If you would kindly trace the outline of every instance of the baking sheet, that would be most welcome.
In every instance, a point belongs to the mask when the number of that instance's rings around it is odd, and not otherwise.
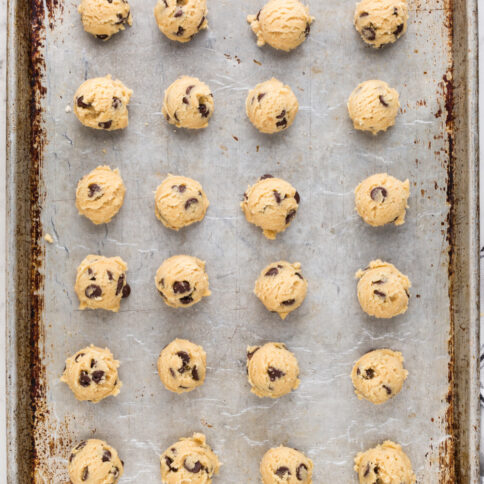
[[[448,439],[448,340],[450,335],[447,178],[448,144],[443,82],[451,57],[447,14],[443,1],[411,2],[409,32],[395,45],[379,52],[366,49],[351,25],[354,2],[308,1],[315,19],[308,42],[290,55],[259,47],[244,18],[263,6],[259,0],[209,2],[209,29],[184,46],[171,43],[157,30],[150,2],[131,0],[134,25],[105,44],[83,33],[74,1],[65,2],[46,32],[44,120],[47,135],[42,172],[42,226],[56,241],[45,247],[42,351],[46,375],[45,420],[35,426],[36,476],[39,482],[65,482],[68,450],[78,439],[101,437],[117,448],[126,465],[122,482],[160,482],[158,455],[180,437],[202,430],[223,464],[219,482],[258,482],[258,464],[265,450],[281,443],[299,448],[315,461],[314,482],[357,482],[351,464],[356,453],[389,438],[401,444],[412,460],[419,482],[440,482],[442,446]],[[82,127],[66,108],[82,80],[110,73],[133,89],[129,129],[119,133],[96,132]],[[238,205],[245,188],[265,172],[290,180],[302,197],[299,213],[289,229],[275,241],[266,241],[259,229],[247,223]],[[122,393],[95,406],[77,401],[59,379],[66,357],[89,343],[109,347],[121,362]],[[89,253],[120,256],[129,264],[128,279],[133,291],[118,314],[77,310],[78,303],[73,288],[77,264]],[[408,313],[388,322],[365,317],[357,303],[354,273],[376,257],[392,262],[412,280],[412,299]],[[250,393],[245,373],[245,346],[273,340],[285,342],[300,360],[302,386],[294,393],[276,401],[260,400]],[[369,349],[389,347],[403,352],[410,375],[400,395],[378,408],[356,399],[349,376],[353,362]],[[412,184],[406,225],[376,229],[365,226],[354,211],[352,190],[365,176],[385,171]],[[164,259],[180,252],[206,259],[213,296],[183,312],[166,307],[154,288],[153,274]],[[153,192],[167,173],[183,174],[201,181],[211,204],[204,222],[176,233],[167,230],[154,217]],[[346,99],[358,82],[373,78],[385,80],[399,91],[402,111],[394,128],[376,138],[353,130],[346,111]],[[273,76],[292,86],[301,106],[295,125],[282,135],[268,137],[257,133],[246,118],[244,106],[247,89]],[[175,131],[161,116],[162,91],[181,74],[195,75],[209,84],[215,96],[215,113],[208,128],[200,132]],[[127,187],[125,205],[109,226],[96,227],[77,215],[74,203],[77,180],[100,163],[119,168]],[[254,281],[265,264],[281,259],[300,262],[310,286],[305,304],[283,322],[265,310],[252,293]],[[202,344],[207,353],[209,371],[203,387],[179,397],[165,390],[156,373],[156,359],[162,347],[177,336]]]

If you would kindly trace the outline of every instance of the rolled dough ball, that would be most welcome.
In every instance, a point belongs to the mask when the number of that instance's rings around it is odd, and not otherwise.
[[[179,393],[189,392],[204,383],[206,371],[206,354],[202,347],[184,339],[175,339],[161,351],[157,365],[160,378],[165,387],[172,392]]]
[[[110,75],[103,77],[90,79],[83,82],[75,93],[73,110],[79,121],[85,126],[95,129],[112,131],[128,127],[128,105],[133,91],[129,89],[119,80],[112,80]]]
[[[359,399],[365,399],[375,404],[380,404],[384,403],[399,393],[409,372],[403,368],[404,359],[401,353],[393,351],[389,349],[378,349],[365,354],[354,365],[351,375],[352,381],[355,388],[355,392]]]
[[[69,459],[68,472],[72,484],[116,484],[123,474],[123,464],[118,455],[117,451],[105,442],[97,439],[90,439],[86,441],[82,441],[72,449]]]
[[[118,169],[113,170],[108,166],[99,166],[79,180],[76,193],[76,206],[80,214],[85,216],[95,224],[100,224],[109,223],[118,212],[123,204],[126,189]]]
[[[97,255],[88,255],[81,263],[78,268],[75,286],[75,291],[79,299],[80,303],[79,309],[103,309],[118,312],[120,307],[121,299],[128,297],[131,291],[126,279],[127,264],[119,257],[112,257],[110,258]]]
[[[410,296],[409,291],[411,284],[410,280],[393,265],[378,259],[370,262],[367,268],[356,273],[356,278],[359,279],[357,289],[358,299],[361,306],[364,311],[371,316],[379,318],[390,318],[405,313],[407,309]]]
[[[77,399],[81,401],[89,401],[96,403],[109,396],[118,396],[122,384],[118,377],[118,373],[119,361],[115,360],[111,351],[107,348],[104,349],[91,345],[80,350],[75,354],[66,360],[66,366],[61,381],[67,384],[74,394]]]
[[[301,266],[300,263],[291,263],[284,261],[279,261],[270,264],[262,270],[255,284],[254,293],[261,301],[269,311],[277,312],[282,319],[286,318],[288,314],[298,308],[303,302],[306,296],[307,290],[307,282],[302,275],[300,271]]]
[[[154,10],[155,19],[161,32],[167,37],[172,40],[184,43],[190,41],[199,31],[208,28],[207,15],[208,12],[207,7],[206,0],[158,0]]]
[[[182,176],[177,176],[169,175],[158,187],[155,196],[155,213],[157,217],[163,224],[166,227],[177,231],[182,228],[203,220],[205,216],[209,203],[207,198],[200,183],[190,178]]]
[[[167,305],[174,308],[189,307],[199,302],[202,298],[210,295],[208,275],[205,271],[205,262],[195,257],[184,255],[176,255],[165,260],[158,269],[155,278],[156,286],[160,294]]]
[[[249,187],[244,195],[244,199],[241,206],[247,221],[263,229],[263,234],[269,239],[275,239],[277,234],[284,231],[289,225],[295,216],[297,212],[300,200],[300,196],[293,186],[282,179],[272,177],[272,175],[263,175],[254,185]]]
[[[82,0],[78,8],[85,31],[93,35],[102,40],[107,40],[112,36],[122,30],[124,30],[126,25],[132,26],[132,18],[129,4],[127,0]]]
[[[313,462],[302,453],[294,449],[281,446],[279,447],[270,449],[263,457],[260,466],[260,470],[263,484],[279,484],[282,482],[290,484],[312,484],[312,478]]]
[[[221,465],[216,455],[207,443],[204,435],[200,433],[194,433],[192,437],[188,438],[182,438],[177,442],[170,446],[160,457],[162,482],[165,484],[179,484],[183,483],[200,484],[212,484],[212,477],[218,473]]]
[[[299,368],[297,360],[293,353],[290,352],[283,343],[271,343],[260,346],[247,347],[247,358],[248,380],[252,387],[251,392],[260,397],[278,398],[285,395],[298,388],[300,383],[299,376]]]
[[[213,94],[205,83],[194,77],[182,76],[171,84],[165,91],[164,100],[162,108],[162,112],[169,123],[179,127],[191,129],[199,129],[206,128],[214,110]]]
[[[366,223],[372,226],[381,226],[389,223],[393,223],[398,226],[404,224],[409,193],[409,183],[408,179],[403,182],[385,173],[380,173],[371,176],[362,181],[355,189],[355,200],[356,210]]]
[[[259,84],[249,91],[246,101],[246,112],[252,124],[262,133],[271,134],[285,130],[293,124],[299,107],[297,99],[291,88],[275,78],[269,80]]]
[[[369,80],[358,85],[352,93],[347,104],[349,115],[353,122],[354,128],[358,130],[369,131],[375,135],[381,131],[386,131],[389,127],[394,125],[397,114],[400,106],[398,92],[394,89],[390,88],[386,82],[379,80]]]
[[[259,12],[257,15],[248,15],[247,20],[257,37],[257,45],[262,46],[267,43],[274,48],[286,51],[291,51],[300,45],[308,36],[310,32],[310,26],[314,19],[309,13],[309,7],[305,6],[298,0],[270,0]]]
[[[372,47],[377,48],[383,47],[394,42],[404,34],[407,29],[408,13],[408,8],[406,0],[363,0],[356,5],[354,16],[354,25],[364,41]]]
[[[400,445],[388,440],[379,445],[362,453],[358,453],[355,459],[355,464],[354,469],[358,474],[360,484],[373,484],[377,482],[392,484],[415,484],[416,478],[413,472],[411,463],[408,457],[403,451]]]

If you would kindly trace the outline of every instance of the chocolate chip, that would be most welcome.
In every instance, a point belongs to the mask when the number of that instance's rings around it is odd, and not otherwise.
[[[257,97],[258,102],[260,102],[262,98],[267,94],[265,93],[259,93]]]
[[[80,352],[82,353],[78,353],[75,357],[75,362],[78,362],[79,358],[80,358],[86,354],[84,353]]]
[[[92,380],[97,384],[99,384],[103,378],[105,373],[105,372],[101,370],[97,370],[92,373]]]
[[[90,385],[91,381],[91,380],[87,372],[88,371],[82,370],[80,374],[79,380],[79,384],[83,387],[87,387]]]
[[[260,348],[261,347],[256,347],[253,351],[249,352],[247,352],[247,359],[250,360],[253,356]]]
[[[180,299],[180,302],[183,304],[189,304],[194,301],[191,295],[188,296],[186,296]]]
[[[79,451],[84,448],[87,444],[87,442],[85,441],[81,441],[74,449],[74,451],[78,452]]]
[[[106,34],[100,34],[96,35],[97,38],[101,40],[105,40],[109,38],[110,37]]]
[[[199,31],[202,26],[205,20],[205,16],[202,16],[201,20],[197,27],[197,31],[198,29]]]
[[[102,458],[102,462],[107,462],[111,460],[112,455],[110,451],[106,449],[107,450],[104,450]]]
[[[294,196],[295,199],[298,204],[300,203],[300,196],[298,192],[296,191],[295,195]]]
[[[288,467],[282,466],[275,471],[275,474],[281,479],[285,478],[286,473],[289,477],[291,474],[291,473]]]
[[[402,24],[399,24],[393,33],[396,36],[400,35],[403,30],[404,26],[403,22]]]
[[[102,122],[98,123],[98,126],[103,129],[108,129],[110,128],[112,124],[112,120],[108,120],[110,121]]]
[[[365,369],[363,374],[362,377],[367,380],[372,379],[374,378],[375,374],[375,373],[374,369],[370,368],[366,368],[368,369]]]
[[[167,0],[163,0],[166,8],[168,8],[168,5]]]
[[[287,127],[287,122],[286,118],[281,119],[283,120],[277,122],[276,125],[276,127],[280,127],[284,128]]]
[[[281,195],[277,190],[273,190],[273,193],[277,203],[280,204],[282,200]]]
[[[189,102],[187,98],[188,97],[183,97],[182,102],[187,105],[189,104]]]
[[[83,469],[82,473],[81,478],[82,481],[86,481],[88,478],[89,474],[89,470],[87,466]]]
[[[191,86],[188,86],[186,90],[186,94],[189,95],[191,91],[195,86],[193,85],[189,85]]]
[[[194,366],[191,373],[193,380],[198,381],[199,381],[199,374],[197,369],[196,366]]]
[[[258,14],[257,12],[256,20],[259,21],[261,12],[261,10],[259,10]]]
[[[386,107],[390,106],[389,105],[385,100],[383,96],[384,95],[380,95],[379,97],[380,103]]]
[[[191,198],[186,201],[184,206],[185,210],[187,210],[189,209],[191,205],[196,204],[200,203],[199,202],[196,198]]]
[[[91,198],[96,194],[94,193],[100,192],[102,191],[101,187],[97,184],[93,183],[91,184],[89,184],[88,187],[89,192],[88,193],[88,197]]]
[[[368,12],[363,12],[359,15],[360,19],[361,17],[365,17],[369,15]]]
[[[122,291],[122,297],[123,299],[129,297],[130,293],[131,293],[131,289],[129,285],[130,284],[125,284]]]
[[[115,25],[118,25],[126,23],[126,22],[129,18],[130,14],[130,12],[128,12],[126,17],[124,17],[121,13],[117,13],[118,22],[115,23]]]
[[[202,465],[199,460],[192,466],[194,467],[190,467],[189,464],[187,466],[187,460],[184,461],[184,466],[187,471],[193,473],[199,473],[202,469]]]
[[[91,370],[97,363],[98,362],[94,359],[91,359],[90,366]]]
[[[90,276],[90,279],[88,279],[93,281],[97,279],[96,278],[94,274],[94,273],[90,267],[87,270],[88,276]]]
[[[302,481],[306,479],[308,474],[308,467],[303,463],[302,463],[297,467],[296,472],[296,476],[298,480]]]
[[[114,476],[116,479],[119,475],[119,469],[116,465],[110,472],[110,474],[114,475]]]
[[[364,476],[365,477],[367,477],[369,475],[370,469],[370,464],[368,463],[365,469]]]
[[[100,286],[94,284],[90,284],[85,290],[85,294],[87,298],[92,299],[96,298],[101,297],[102,293],[102,290]]]
[[[278,369],[271,366],[269,366],[267,372],[271,381],[273,382],[277,379],[279,379],[286,375],[285,374],[284,372]]]
[[[380,469],[379,466],[375,466],[373,470],[375,474],[379,474]]]
[[[282,305],[289,306],[293,305],[295,303],[295,299],[290,299],[288,300],[282,301]]]
[[[298,272],[294,272],[296,273],[294,274],[302,280],[304,280],[303,276]]]
[[[176,33],[174,34],[177,36],[182,36],[184,34],[185,30],[182,26],[179,26],[179,27]]]
[[[207,118],[210,112],[206,105],[202,103],[200,103],[198,107],[199,113],[200,111],[201,116]]]
[[[398,16],[398,8],[396,7],[394,7],[393,11],[393,15],[396,16]]]
[[[377,290],[373,290],[374,294],[384,299],[386,298],[386,294],[380,291]]]
[[[405,289],[405,292],[407,296],[407,298],[410,298],[410,295],[407,289]]]
[[[118,109],[121,105],[122,107],[122,102],[119,98],[115,97],[113,97],[112,105],[114,109]]]
[[[296,210],[294,209],[293,209],[289,211],[286,217],[285,222],[286,225],[293,219],[296,214]]]
[[[176,378],[176,375],[173,369],[173,368],[170,367],[169,369],[170,373],[173,378]]]
[[[372,41],[376,39],[376,34],[374,26],[370,24],[369,26],[365,26],[362,30],[361,33],[366,40]]]
[[[178,469],[174,467],[172,467],[174,460],[168,456],[165,456],[165,462],[170,471],[175,472],[175,473],[178,472]]]
[[[311,28],[309,23],[308,24],[307,22],[306,27],[304,32],[305,34],[306,39],[309,35],[310,33],[310,30]]]
[[[191,288],[190,283],[187,281],[176,281],[173,285],[173,290],[175,294],[182,294],[186,292],[189,292]]]
[[[391,388],[386,385],[382,385],[382,386],[386,391],[389,396],[390,394],[391,396],[392,392]]]
[[[282,111],[277,117],[276,115],[276,119],[280,119],[284,118],[286,114],[286,110],[282,110]]]
[[[183,14],[183,12],[180,8],[174,15],[175,18],[181,17]]]
[[[265,276],[276,276],[279,272],[277,268],[275,267],[274,267],[270,269],[265,273]]]
[[[184,351],[180,351],[176,353],[178,357],[182,360],[184,367],[186,364],[187,366],[190,361],[190,356]]]
[[[87,109],[92,106],[90,105],[92,104],[87,104],[83,102],[84,98],[85,97],[81,96],[77,98],[77,106],[82,108]]]
[[[381,285],[385,283],[386,281],[387,280],[379,279],[381,280],[373,281],[372,280],[372,285]]]
[[[386,198],[388,193],[386,189],[383,187],[376,187],[372,189],[370,193],[370,197],[375,201],[379,203],[380,203],[384,202]]]
[[[73,462],[71,461],[74,459],[75,455],[74,453],[71,453],[69,457],[69,462]]]
[[[261,176],[259,180],[269,179],[270,178],[274,178],[273,175],[269,174],[263,174],[265,175]]]
[[[110,271],[108,270],[106,271],[108,276],[109,281],[113,281],[114,279],[113,273]]]
[[[117,284],[115,295],[119,295],[122,290],[124,286],[125,280],[125,275],[123,274],[122,273],[119,277]]]

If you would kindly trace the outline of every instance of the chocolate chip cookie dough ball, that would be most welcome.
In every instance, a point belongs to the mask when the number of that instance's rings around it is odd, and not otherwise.
[[[204,383],[206,371],[206,354],[202,347],[184,339],[175,339],[161,351],[157,365],[160,378],[162,382],[168,390],[177,393],[182,393],[191,391]]]
[[[82,83],[76,92],[74,98],[74,112],[79,121],[85,126],[95,129],[112,131],[128,127],[128,105],[133,91],[129,89],[119,80],[112,80],[110,75],[103,77],[90,79]]]
[[[118,373],[119,361],[115,360],[110,350],[106,348],[104,349],[91,345],[80,350],[75,354],[66,360],[66,366],[61,381],[67,384],[74,394],[77,399],[81,401],[89,401],[96,403],[109,396],[118,396],[122,384],[118,377]]]
[[[154,10],[155,19],[161,32],[170,39],[176,41],[184,43],[190,41],[199,31],[208,28],[207,15],[207,9],[206,0],[158,0]]]
[[[354,469],[358,474],[360,484],[372,484],[379,482],[393,484],[414,484],[417,478],[413,472],[411,463],[408,457],[402,450],[401,446],[391,441],[385,441],[385,442],[356,456]]]
[[[299,376],[299,368],[297,360],[293,353],[290,352],[283,343],[271,343],[260,346],[247,347],[247,359],[248,381],[252,387],[251,392],[260,397],[278,398],[285,395],[298,388],[300,383]]]
[[[367,268],[356,273],[356,278],[359,279],[357,290],[358,299],[362,308],[368,315],[380,318],[390,318],[405,313],[407,310],[410,296],[409,291],[411,284],[410,280],[398,270],[394,265],[377,259],[371,262]]]
[[[200,433],[195,433],[191,438],[182,438],[177,442],[170,446],[160,457],[162,482],[165,484],[178,484],[182,483],[205,484],[211,484],[213,476],[218,474],[221,465],[217,457],[208,444],[204,435]]]
[[[118,455],[117,451],[105,442],[97,439],[90,439],[86,441],[82,441],[72,450],[69,459],[68,472],[72,484],[116,484],[123,474],[123,464]]]
[[[171,84],[165,91],[164,100],[162,108],[162,112],[168,122],[178,127],[193,129],[199,129],[206,128],[214,110],[214,105],[213,96],[208,86],[197,78],[186,76],[182,76]]]
[[[400,106],[398,92],[394,89],[390,88],[386,82],[378,80],[369,80],[358,85],[352,93],[347,104],[349,115],[353,122],[354,128],[358,130],[369,131],[375,135],[381,131],[385,131],[395,124],[395,120]]]
[[[366,223],[372,226],[381,226],[386,224],[393,223],[398,226],[404,224],[409,193],[409,183],[408,179],[403,182],[385,173],[380,173],[371,176],[362,181],[355,189],[355,205],[358,213]]]
[[[255,284],[254,293],[261,301],[269,311],[277,312],[282,319],[286,318],[288,314],[298,308],[303,302],[306,296],[307,290],[307,282],[300,271],[301,263],[291,263],[284,261],[279,261],[270,264],[262,270]]]
[[[165,260],[158,269],[155,278],[156,286],[160,294],[167,305],[174,308],[184,308],[189,307],[199,302],[202,298],[210,295],[208,276],[205,270],[205,262],[195,257],[184,255],[176,255]]]
[[[256,85],[254,89],[250,90],[246,102],[246,112],[252,124],[262,133],[271,134],[285,130],[293,124],[299,107],[297,99],[291,88],[275,78]]]
[[[247,20],[257,37],[257,45],[262,46],[267,43],[274,48],[286,51],[291,51],[300,45],[308,36],[310,32],[310,26],[314,19],[309,13],[309,7],[305,6],[298,0],[270,0],[259,12],[257,15],[248,15]]]
[[[132,26],[132,18],[129,4],[127,0],[82,0],[78,8],[85,31],[93,35],[102,40],[107,40],[120,31],[125,29],[126,25]]]
[[[241,206],[247,221],[263,229],[263,233],[267,239],[275,239],[277,234],[284,231],[289,225],[296,215],[300,201],[300,197],[297,191],[287,182],[279,178],[275,178],[271,175],[267,174],[262,176],[253,186],[250,186],[244,194],[244,199]]]
[[[263,484],[277,484],[284,482],[290,484],[312,484],[312,478],[313,462],[302,453],[294,449],[282,446],[271,449],[264,455],[260,464],[260,471]]]
[[[399,393],[407,377],[408,373],[403,366],[404,359],[401,353],[393,351],[389,349],[380,349],[369,352],[361,357],[354,365],[351,375],[352,381],[355,388],[355,392],[359,399],[365,399],[375,404],[380,404],[384,403]]]
[[[407,1],[403,0],[363,0],[356,5],[354,16],[354,25],[364,41],[372,47],[377,48],[383,47],[394,42],[402,36],[407,31],[408,11]]]
[[[127,264],[119,257],[107,257],[96,255],[88,255],[81,263],[78,268],[75,286],[75,291],[79,299],[80,304],[79,309],[103,309],[118,312],[120,307],[121,299],[128,297],[131,291],[126,279]]]
[[[182,176],[177,176],[169,175],[158,187],[155,194],[155,213],[157,217],[163,224],[166,227],[177,231],[182,228],[203,220],[205,216],[209,203],[207,198],[200,183],[190,178]]]
[[[118,169],[113,170],[108,166],[98,166],[79,181],[76,193],[76,206],[80,214],[85,216],[95,224],[100,224],[109,223],[118,212],[123,204],[126,189]]]

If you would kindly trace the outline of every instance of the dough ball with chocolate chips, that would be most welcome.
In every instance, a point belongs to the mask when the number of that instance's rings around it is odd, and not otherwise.
[[[379,349],[367,353],[360,358],[354,365],[351,375],[352,381],[355,388],[355,392],[359,399],[365,399],[375,404],[380,404],[384,403],[399,393],[407,377],[408,373],[403,366],[404,359],[401,353],[393,351],[389,349]]]
[[[291,263],[284,261],[279,261],[270,264],[262,270],[255,284],[254,293],[261,301],[269,311],[277,312],[282,319],[286,318],[288,314],[298,308],[303,302],[306,296],[307,290],[307,282],[300,271],[301,263]]]
[[[182,76],[171,84],[165,91],[162,112],[169,123],[179,127],[191,129],[197,129],[206,128],[214,110],[214,103],[213,96],[208,86],[197,78],[186,76]]]
[[[300,200],[300,196],[293,186],[284,180],[279,178],[275,178],[270,175],[263,175],[255,184],[247,189],[241,207],[246,217],[247,221],[263,229],[263,234],[269,239],[275,239],[277,234],[284,231],[289,225],[294,218],[297,212]]]
[[[100,224],[109,223],[118,212],[123,204],[126,189],[118,169],[113,170],[108,166],[98,166],[79,181],[76,193],[76,206],[80,214],[85,216],[95,224]]]
[[[275,78],[273,78],[255,86],[249,93],[246,100],[246,112],[251,122],[260,132],[270,134],[276,133],[285,130],[293,124],[299,107],[297,99],[291,88]]]
[[[155,19],[161,32],[167,37],[172,40],[184,43],[190,41],[199,31],[208,28],[207,15],[207,5],[206,0],[158,0],[154,10]]]
[[[302,453],[294,449],[287,447],[281,446],[276,448],[271,449],[265,453],[260,464],[260,471],[263,484],[278,484],[282,482],[290,484],[312,484],[312,478],[313,462]]]
[[[199,302],[202,298],[210,295],[208,275],[205,270],[205,262],[195,257],[184,255],[176,255],[165,260],[158,269],[155,278],[156,286],[160,294],[167,305],[174,308],[184,308],[189,307]]]
[[[407,31],[408,12],[408,8],[406,0],[363,0],[356,5],[354,16],[354,25],[364,41],[373,48],[380,48],[392,43],[401,37]]]
[[[298,362],[294,354],[289,351],[283,343],[275,343],[271,342],[261,346],[253,346],[247,348],[247,362],[248,378],[249,382],[252,387],[251,392],[260,397],[278,398],[285,395],[298,388],[300,383]]]
[[[129,89],[119,80],[113,80],[109,74],[107,77],[93,78],[83,82],[75,93],[73,110],[79,121],[85,126],[95,129],[112,131],[128,127],[128,105],[133,91]]]
[[[409,180],[403,182],[385,173],[380,173],[371,176],[362,181],[355,189],[355,201],[356,209],[358,213],[366,223],[372,226],[381,226],[386,224],[393,223],[398,226],[404,224],[409,193]]]
[[[416,478],[409,458],[403,451],[401,446],[391,441],[386,441],[381,444],[364,452],[360,453],[356,456],[354,469],[358,474],[360,484],[373,484],[379,482],[393,484],[391,483],[406,484],[415,484]]]
[[[93,35],[102,40],[107,40],[120,31],[125,29],[126,25],[132,26],[132,18],[129,4],[127,0],[82,0],[78,8],[85,31]]]
[[[410,280],[398,270],[394,265],[377,259],[371,262],[367,268],[356,273],[356,278],[359,279],[357,290],[358,299],[362,309],[369,315],[379,318],[390,318],[405,313],[407,310],[410,296],[409,291],[411,284]]]
[[[259,12],[257,15],[248,15],[247,20],[257,37],[257,45],[262,46],[267,43],[274,48],[286,51],[291,51],[300,45],[308,36],[310,32],[310,26],[314,19],[309,13],[309,7],[305,6],[298,0],[270,0]]]
[[[202,347],[184,339],[175,339],[161,351],[157,365],[160,378],[167,389],[173,392],[178,393],[188,392],[203,384],[205,379],[206,369],[206,354]]]
[[[369,131],[375,135],[381,131],[385,131],[395,124],[395,120],[400,106],[398,92],[390,87],[386,82],[379,80],[370,80],[359,84],[351,94],[347,104],[349,115],[353,122],[354,128],[358,130]]]
[[[182,438],[177,442],[170,446],[160,457],[162,482],[165,484],[178,484],[182,483],[203,484],[211,484],[213,476],[218,474],[221,464],[216,455],[207,443],[204,435],[200,433],[194,433],[192,437],[188,438]]]
[[[113,355],[109,349],[104,349],[91,345],[80,350],[75,354],[66,360],[66,366],[61,381],[67,384],[74,394],[77,399],[81,401],[89,401],[96,403],[109,396],[115,396],[119,394],[122,384],[118,377],[118,373],[119,361],[113,359]]]
[[[155,213],[157,217],[163,224],[166,227],[177,231],[182,228],[201,221],[205,216],[209,203],[207,198],[200,183],[190,178],[179,176],[169,175],[158,187],[155,194]]]
[[[81,263],[78,268],[75,286],[75,291],[79,299],[80,303],[79,309],[103,309],[118,312],[120,307],[121,299],[128,297],[131,291],[126,279],[127,264],[119,257],[112,257],[110,258],[98,255],[88,255]]]
[[[97,439],[90,439],[86,441],[82,441],[73,448],[69,457],[68,472],[72,484],[116,484],[123,474],[123,464],[118,455],[117,451],[105,442]]]

